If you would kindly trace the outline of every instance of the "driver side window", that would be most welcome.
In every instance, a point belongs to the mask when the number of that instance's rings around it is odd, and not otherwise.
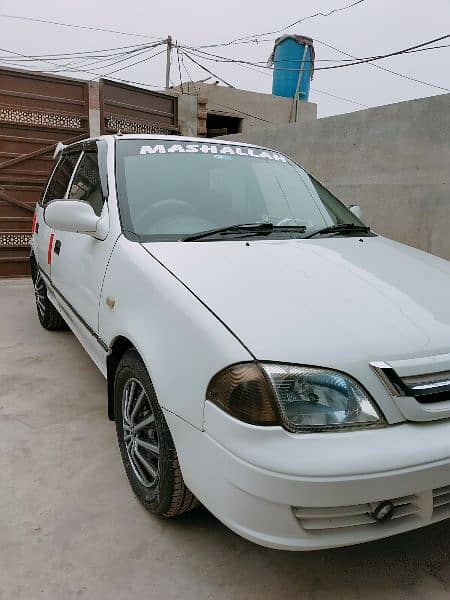
[[[104,205],[104,201],[99,172],[97,152],[89,150],[84,152],[72,182],[68,196],[69,199],[76,199],[84,201],[91,205],[96,215],[100,216]]]

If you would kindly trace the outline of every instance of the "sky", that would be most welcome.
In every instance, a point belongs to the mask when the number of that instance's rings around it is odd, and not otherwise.
[[[120,31],[134,36],[0,17],[0,57],[15,56],[5,51],[10,51],[29,56],[34,55],[87,51],[150,43],[155,39],[165,39],[170,34],[179,44],[194,47],[225,42],[241,37],[273,31],[317,12],[326,12],[351,4],[356,0],[318,0],[307,3],[296,0],[279,0],[273,2],[250,0],[227,0],[222,2],[201,0],[140,1],[134,0],[57,0],[0,0],[0,13]],[[409,47],[448,34],[450,27],[450,0],[363,0],[354,6],[326,17],[319,15],[284,31],[309,36],[315,40],[316,67],[337,65],[345,56],[319,42],[324,42],[357,57],[377,56]],[[319,117],[326,116],[443,93],[450,90],[450,47],[387,58],[374,63],[396,72],[443,88],[431,87],[385,71],[368,64],[316,71],[311,87],[310,101],[317,103]],[[272,74],[269,70],[248,65],[218,62],[196,57],[197,61],[236,87],[271,94]],[[263,64],[271,52],[276,34],[263,36],[259,41],[205,49],[220,56]],[[160,88],[164,86],[165,70],[165,51],[154,58],[118,71],[110,76],[152,85]],[[89,67],[97,73],[105,74],[163,50],[163,45],[112,67],[111,60]],[[48,62],[31,63],[33,67],[42,70],[58,70],[59,74],[81,78],[97,78],[94,74],[69,71],[52,59]],[[180,66],[182,80],[206,78],[208,74],[184,56]],[[174,52],[170,80],[177,86],[180,81],[177,56]],[[0,64],[18,66],[1,57]],[[450,43],[449,38],[435,45]]]

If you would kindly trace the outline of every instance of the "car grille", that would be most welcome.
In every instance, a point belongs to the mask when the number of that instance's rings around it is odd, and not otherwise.
[[[411,495],[390,500],[395,507],[395,511],[393,517],[387,522],[381,522],[376,520],[371,514],[377,503],[369,504],[360,504],[348,506],[325,508],[317,508],[293,507],[293,511],[302,528],[306,531],[312,533],[338,529],[340,530],[344,529],[364,527],[369,526],[378,526],[383,524],[402,521],[413,518],[421,511],[417,495]]]
[[[433,511],[435,515],[443,516],[447,514],[450,516],[450,485],[444,487],[438,488],[433,491]]]
[[[450,399],[450,371],[419,375],[401,376],[387,363],[374,361],[370,363],[372,367],[393,396],[403,396],[414,397],[420,404],[427,404],[439,402],[448,402]]]

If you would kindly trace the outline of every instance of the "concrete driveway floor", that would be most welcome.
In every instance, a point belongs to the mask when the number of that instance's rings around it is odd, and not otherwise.
[[[202,507],[175,520],[161,520],[146,513],[131,492],[122,467],[113,426],[106,418],[106,383],[71,332],[48,332],[41,328],[35,314],[32,286],[29,280],[0,281],[0,599],[15,600],[91,598],[96,599],[259,599],[264,598],[303,599],[450,599],[450,521],[444,522],[415,532],[356,547],[309,553],[290,553],[261,548],[236,536]]]

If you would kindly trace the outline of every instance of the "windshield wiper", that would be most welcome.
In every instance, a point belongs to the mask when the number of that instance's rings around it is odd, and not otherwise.
[[[218,234],[237,233],[235,232],[249,233],[253,236],[258,235],[267,235],[276,229],[283,230],[288,230],[304,232],[307,228],[303,225],[287,226],[282,225],[278,226],[270,222],[257,222],[255,223],[236,224],[208,230],[184,237],[182,241],[186,242],[199,240],[211,236]]]
[[[323,235],[337,233],[352,233],[357,232],[366,233],[370,233],[371,231],[370,227],[366,226],[349,223],[342,223],[344,224],[339,224],[325,227],[318,230],[316,230],[309,234],[302,237],[302,239],[312,238],[319,235]]]
[[[237,231],[251,231],[251,232],[260,230],[263,231],[271,231],[274,227],[273,223],[258,222],[256,223],[235,224],[212,229],[186,236],[187,237],[182,238],[182,241],[193,241],[211,236],[217,234],[219,234]]]

